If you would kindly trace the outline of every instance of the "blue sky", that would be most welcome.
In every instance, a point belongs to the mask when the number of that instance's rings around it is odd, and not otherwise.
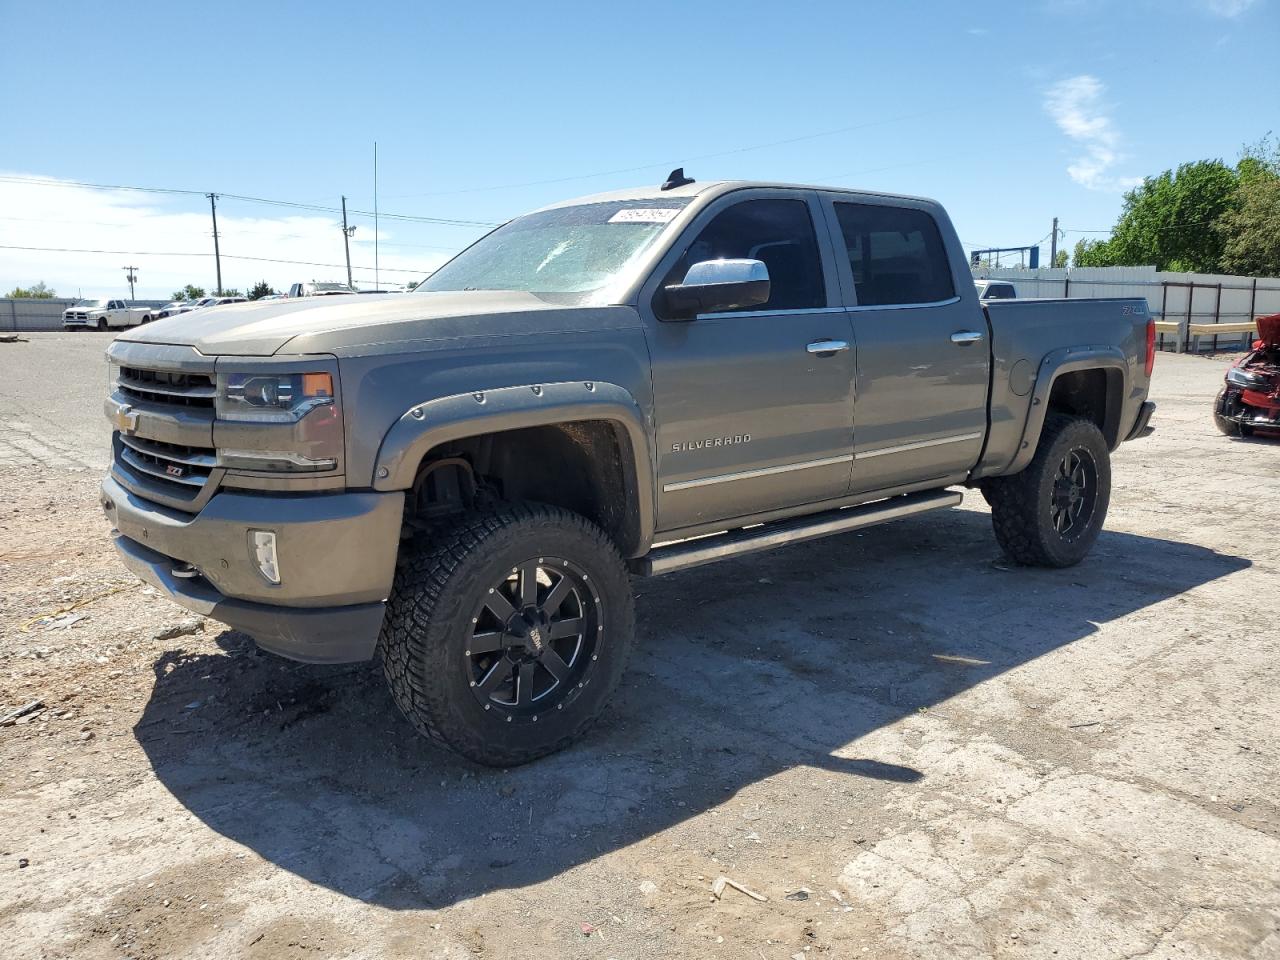
[[[216,191],[336,207],[344,192],[355,210],[373,209],[372,143],[379,143],[379,202],[383,212],[496,222],[553,200],[660,179],[679,162],[698,179],[778,179],[931,195],[946,204],[965,244],[1012,246],[1044,239],[1056,214],[1067,230],[1096,230],[1113,224],[1125,185],[1185,160],[1237,157],[1241,145],[1280,127],[1276,66],[1280,0],[1028,0],[1022,3],[616,3],[136,3],[104,4],[0,1],[0,175]],[[0,250],[0,287],[43,279],[65,293],[120,294],[125,262],[141,266],[139,296],[163,296],[186,280],[213,287],[212,258],[160,255],[209,251],[208,202],[198,196],[103,191],[18,183],[0,179],[0,245],[140,251],[145,257]],[[267,258],[342,264],[342,235],[329,213],[225,200],[218,205],[223,254],[262,260],[223,260],[224,285],[339,278],[345,269],[268,263]],[[382,220],[378,256],[385,282],[428,270],[477,235],[478,228]],[[361,215],[351,251],[360,277],[373,278],[373,224]]]

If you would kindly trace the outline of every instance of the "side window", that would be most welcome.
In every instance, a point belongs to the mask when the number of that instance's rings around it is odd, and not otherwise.
[[[902,207],[836,202],[834,206],[846,246],[854,280],[858,306],[930,303],[948,299],[955,295],[950,265],[936,222],[924,211]]]
[[[821,262],[814,228],[807,203],[801,200],[762,200],[742,201],[717,214],[687,249],[665,280],[664,285],[680,283],[692,264],[707,260],[746,258],[764,261],[770,276],[770,297],[766,303],[747,308],[752,311],[815,308],[827,306]]]

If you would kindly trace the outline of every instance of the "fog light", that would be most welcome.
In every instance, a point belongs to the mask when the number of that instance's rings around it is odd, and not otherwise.
[[[281,581],[276,548],[276,534],[270,531],[250,530],[248,533],[249,551],[261,574],[268,582],[278,585]]]

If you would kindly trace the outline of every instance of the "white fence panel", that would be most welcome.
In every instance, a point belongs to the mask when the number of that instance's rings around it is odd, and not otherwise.
[[[1145,297],[1155,318],[1177,324],[1176,333],[1161,334],[1161,344],[1181,349],[1216,349],[1222,346],[1240,347],[1248,344],[1252,333],[1229,328],[1219,335],[1202,329],[1202,325],[1251,323],[1259,316],[1280,312],[1280,278],[1262,278],[1158,271],[1152,266],[1057,269],[1002,268],[975,272],[975,278],[1011,280],[1019,298],[1049,298]]]

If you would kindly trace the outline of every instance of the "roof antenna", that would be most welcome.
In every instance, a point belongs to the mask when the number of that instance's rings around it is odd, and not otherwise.
[[[661,190],[665,191],[690,184],[694,183],[695,179],[684,176],[684,167],[673,169],[667,179],[661,186]]]

